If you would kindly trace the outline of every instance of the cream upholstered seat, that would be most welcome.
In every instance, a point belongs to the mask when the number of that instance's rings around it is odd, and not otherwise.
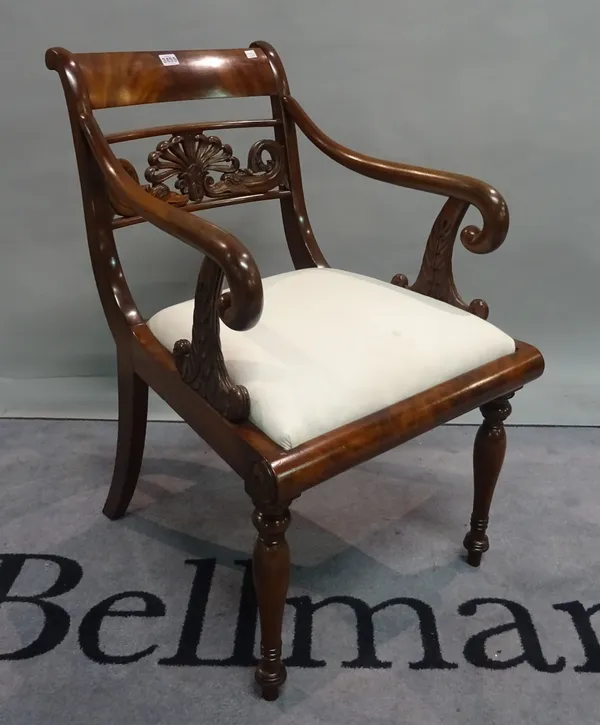
[[[289,449],[315,437],[407,398],[516,350],[513,339],[488,322],[447,304],[366,276],[328,268],[291,271],[263,279],[264,307],[262,316],[255,328],[242,332],[233,331],[222,323],[220,327],[223,355],[232,381],[248,388],[251,402],[251,421],[283,448]],[[191,339],[194,300],[189,300],[159,311],[147,323],[158,340],[170,351],[178,339]]]

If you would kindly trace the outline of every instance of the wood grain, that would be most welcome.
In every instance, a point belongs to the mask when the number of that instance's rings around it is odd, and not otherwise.
[[[270,95],[278,92],[267,58],[257,49],[255,58],[247,58],[244,49],[230,50],[193,50],[93,53],[74,54],[74,58],[81,69],[87,86],[91,104],[94,109],[211,98],[229,98]],[[173,53],[179,61],[178,65],[164,67],[159,56]]]

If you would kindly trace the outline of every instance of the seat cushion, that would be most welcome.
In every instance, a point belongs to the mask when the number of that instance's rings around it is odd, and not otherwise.
[[[248,388],[251,402],[251,421],[284,449],[289,449],[329,431],[398,402],[516,350],[514,340],[491,324],[450,305],[369,277],[334,269],[305,269],[263,278],[264,306],[262,317],[254,328],[243,332],[233,331],[221,322],[221,341],[224,358],[232,381]],[[189,300],[162,310],[147,322],[158,340],[171,351],[177,340],[191,337],[194,300]]]

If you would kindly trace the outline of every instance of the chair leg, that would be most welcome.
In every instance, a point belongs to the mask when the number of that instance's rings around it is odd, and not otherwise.
[[[255,678],[265,700],[276,700],[279,695],[279,690],[286,679],[286,670],[281,658],[282,652],[282,626],[285,603],[289,580],[290,558],[289,547],[285,537],[285,532],[289,525],[291,519],[288,507],[277,507],[270,509],[256,508],[253,515],[253,523],[258,532],[253,559],[253,577],[260,618],[261,635],[260,656]]]
[[[490,508],[496,484],[503,464],[506,448],[506,433],[503,423],[510,414],[512,409],[508,399],[514,395],[512,393],[485,404],[480,408],[484,419],[476,435],[473,454],[474,490],[473,509],[470,524],[470,530],[463,541],[468,553],[467,560],[471,566],[476,567],[480,565],[483,553],[489,549],[489,540],[486,533]]]
[[[135,491],[142,462],[146,431],[148,400],[148,385],[136,373],[130,364],[125,364],[120,361],[118,372],[118,390],[119,408],[117,449],[112,481],[107,499],[102,512],[110,519],[117,519],[124,515]]]

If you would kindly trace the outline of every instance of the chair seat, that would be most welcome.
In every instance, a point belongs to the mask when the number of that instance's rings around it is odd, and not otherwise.
[[[224,358],[232,381],[248,388],[251,402],[251,421],[282,448],[289,449],[329,431],[389,406],[515,351],[515,341],[493,325],[457,308],[411,291],[363,275],[327,268],[292,271],[263,279],[264,311],[258,324],[250,330],[237,333],[221,323],[221,341]],[[191,338],[194,301],[189,300],[159,311],[147,323],[157,339],[171,352],[177,340]]]

